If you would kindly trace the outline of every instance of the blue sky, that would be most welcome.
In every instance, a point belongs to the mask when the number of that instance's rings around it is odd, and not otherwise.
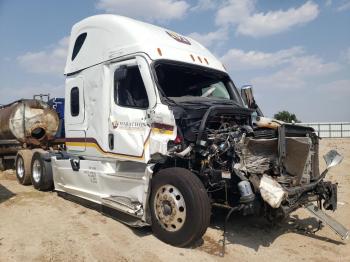
[[[143,0],[57,0],[0,0],[0,104],[4,104],[20,98],[29,98],[35,93],[49,93],[53,96],[62,96],[64,91],[64,82],[63,69],[70,30],[72,25],[85,17],[102,13],[112,13],[124,15],[163,26],[182,34],[197,39],[223,61],[236,85],[253,84],[257,100],[265,114],[270,116],[281,110],[287,110],[296,114],[298,118],[305,122],[328,121],[350,121],[350,0],[291,1],[271,0]]]

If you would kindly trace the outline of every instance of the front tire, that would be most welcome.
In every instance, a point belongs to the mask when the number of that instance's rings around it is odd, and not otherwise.
[[[45,191],[52,190],[54,186],[53,185],[53,179],[51,163],[47,161],[44,160],[43,155],[39,152],[35,152],[32,159],[31,166],[31,180],[33,185],[35,189],[42,191]]]
[[[152,218],[152,229],[155,236],[164,242],[176,246],[183,247],[192,245],[203,236],[210,222],[211,208],[209,199],[206,191],[202,183],[199,178],[186,169],[180,168],[168,168],[160,171],[152,178],[152,191],[150,201],[150,206]]]

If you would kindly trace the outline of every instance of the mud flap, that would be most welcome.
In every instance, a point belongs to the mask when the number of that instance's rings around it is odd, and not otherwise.
[[[313,216],[317,217],[321,221],[327,225],[336,233],[341,236],[342,240],[347,240],[349,237],[349,231],[345,227],[335,220],[329,216],[319,208],[313,204],[311,203],[308,204],[304,206]]]

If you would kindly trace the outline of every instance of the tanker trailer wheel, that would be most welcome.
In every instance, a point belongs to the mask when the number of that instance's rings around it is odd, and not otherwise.
[[[33,153],[31,150],[19,150],[17,154],[15,164],[16,172],[16,176],[19,183],[23,185],[30,185],[31,183],[31,164]]]
[[[210,222],[211,208],[209,198],[205,189],[198,177],[186,169],[180,168],[168,168],[159,171],[152,179],[152,190],[150,201],[150,205],[152,220],[152,230],[155,236],[166,243],[176,246],[182,247],[189,246],[195,242],[203,236]]]
[[[35,152],[33,155],[31,165],[31,180],[33,185],[35,189],[42,191],[45,191],[52,190],[54,186],[53,185],[53,178],[52,171],[51,162],[45,160],[44,158],[44,154],[39,152]]]

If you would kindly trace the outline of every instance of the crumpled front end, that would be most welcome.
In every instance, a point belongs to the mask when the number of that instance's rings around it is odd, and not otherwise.
[[[263,126],[252,123],[251,112],[241,108],[235,108],[231,106],[213,106],[207,109],[197,110],[181,110],[175,114],[178,133],[176,140],[168,142],[169,157],[163,163],[169,166],[179,166],[189,169],[201,179],[214,205],[229,207],[238,207],[243,214],[262,214],[271,220],[283,218],[296,209],[312,202],[316,202],[328,210],[335,210],[337,206],[337,185],[330,182],[324,181],[328,168],[320,174],[319,167],[319,139],[312,128],[291,124],[281,123],[271,126]]]
[[[324,180],[327,170],[321,174],[319,170],[319,139],[312,128],[295,125],[283,124],[276,129],[258,129],[254,131],[254,136],[245,138],[240,144],[239,150],[240,162],[238,166],[238,170],[245,174],[253,185],[256,193],[260,194],[261,198],[266,204],[265,209],[270,219],[280,218],[284,217],[294,210],[311,202],[317,201],[320,206],[323,201],[323,207],[328,210],[335,210],[337,206],[337,185]]]

